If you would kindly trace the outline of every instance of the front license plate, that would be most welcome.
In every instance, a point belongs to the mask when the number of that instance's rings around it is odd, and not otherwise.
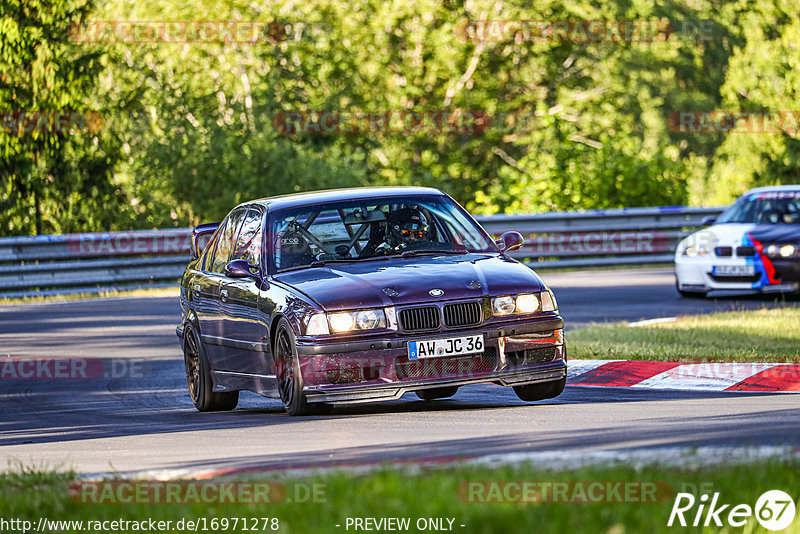
[[[418,341],[408,341],[408,348],[409,359],[414,359],[436,357],[443,357],[466,354],[481,353],[484,351],[484,344],[483,335],[473,335],[453,338]]]
[[[755,265],[722,265],[720,266],[715,266],[712,271],[714,275],[721,276],[753,276],[755,273]]]

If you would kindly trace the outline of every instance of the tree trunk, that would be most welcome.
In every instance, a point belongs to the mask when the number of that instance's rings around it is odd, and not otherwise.
[[[37,187],[34,187],[33,190],[34,203],[35,213],[35,235],[42,235],[42,220],[40,202],[39,192]]]

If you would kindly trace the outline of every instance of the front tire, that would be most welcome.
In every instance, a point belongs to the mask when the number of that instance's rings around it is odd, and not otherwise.
[[[203,347],[199,337],[195,332],[194,328],[186,326],[184,336],[184,356],[186,375],[191,399],[197,410],[201,412],[220,411],[228,411],[236,408],[239,398],[239,392],[214,392],[210,366]]]
[[[332,406],[323,403],[317,404],[308,404],[306,396],[303,392],[303,383],[293,330],[285,318],[281,318],[277,326],[273,350],[275,371],[278,382],[280,396],[287,414],[294,416],[306,415],[314,413],[319,414],[329,412]]]
[[[557,397],[563,392],[566,384],[566,377],[556,381],[519,386],[514,386],[514,390],[516,394],[521,400],[529,402],[537,401]]]

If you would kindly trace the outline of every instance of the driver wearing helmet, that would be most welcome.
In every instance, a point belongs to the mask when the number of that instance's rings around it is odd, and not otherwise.
[[[397,251],[402,250],[412,250],[416,248],[430,244],[430,226],[428,219],[422,211],[414,208],[402,208],[387,215],[386,241],[391,248]]]

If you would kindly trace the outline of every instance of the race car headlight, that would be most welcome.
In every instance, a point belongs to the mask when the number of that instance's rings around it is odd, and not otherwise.
[[[352,312],[340,312],[331,314],[328,317],[330,326],[333,332],[339,333],[340,332],[345,332],[353,330],[355,326],[355,321]]]
[[[697,245],[692,245],[685,248],[682,255],[689,257],[701,257],[706,255],[709,253],[709,249],[707,246]]]
[[[337,312],[328,314],[328,321],[332,332],[339,333],[387,328],[387,321],[384,309],[369,309],[367,310],[361,310],[342,312]]]
[[[770,244],[766,249],[766,254],[771,257],[775,257],[788,258],[794,256],[798,253],[798,247],[793,244]]]
[[[494,316],[505,316],[515,314],[525,314],[534,313],[538,311],[555,311],[555,302],[548,290],[541,293],[527,293],[497,297],[492,298],[492,311]],[[547,300],[549,310],[544,307],[545,299]]]
[[[514,297],[510,296],[505,296],[501,297],[497,297],[492,299],[492,306],[493,314],[499,316],[508,315],[512,314],[515,310],[515,301]]]
[[[540,301],[538,296],[534,294],[522,294],[517,296],[516,301],[516,313],[530,313],[534,312],[538,310],[540,305]]]

